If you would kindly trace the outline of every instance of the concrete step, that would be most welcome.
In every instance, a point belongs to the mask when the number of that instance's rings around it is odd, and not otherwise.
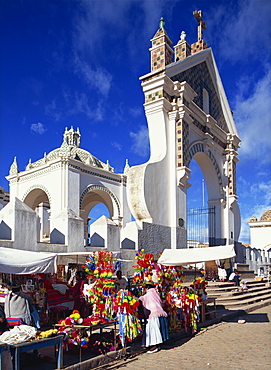
[[[225,308],[230,309],[236,309],[242,306],[245,306],[250,305],[257,302],[260,302],[271,299],[271,292],[270,292],[266,294],[257,295],[248,297],[245,297],[245,299],[240,300],[224,300],[226,301],[221,300],[217,300],[217,304],[220,305],[224,305]]]
[[[237,307],[238,311],[241,310],[246,312],[247,313],[254,311],[265,306],[271,305],[271,298],[269,299],[261,300],[261,301],[250,304],[243,306],[241,306]]]
[[[208,289],[207,293],[209,298],[216,298],[220,297],[221,298],[225,298],[235,296],[239,296],[245,293],[246,294],[251,293],[249,294],[256,293],[263,293],[269,290],[270,290],[270,288],[266,286],[262,287],[253,287],[255,288],[248,287],[248,291],[244,292],[245,291],[236,291],[237,288],[236,287],[232,287],[231,290],[227,291],[211,290],[210,292]]]
[[[235,267],[236,270],[237,268],[237,271],[241,273],[241,271],[245,270],[249,270],[249,264],[241,263],[237,263]]]
[[[263,289],[262,290],[254,292],[249,290],[247,291],[233,291],[231,295],[227,295],[227,296],[220,295],[217,299],[217,301],[226,300],[237,300],[248,299],[249,297],[260,296],[266,294],[271,293],[271,287]]]
[[[216,287],[222,288],[230,286],[234,283],[227,281],[224,282],[220,281],[211,282],[213,281],[208,281],[207,289],[208,288],[218,288]],[[262,285],[268,282],[266,281],[258,281],[253,278],[251,279],[245,279],[248,285]]]
[[[250,307],[255,304],[261,304],[261,302],[268,302],[271,298],[271,285],[264,281],[257,281],[253,278],[254,279],[245,279],[249,291],[243,291],[232,283],[226,282],[208,282],[207,290],[207,294],[209,298],[216,298],[216,302],[217,306],[227,309],[234,310],[239,310],[245,308]]]
[[[231,292],[232,290],[235,286],[233,283],[225,282],[213,282],[210,284],[208,284],[206,289],[208,294],[212,294],[217,293],[219,294],[225,292]],[[253,288],[263,288],[266,286],[266,282],[260,282],[253,280],[247,280],[247,283],[246,283],[249,289]]]

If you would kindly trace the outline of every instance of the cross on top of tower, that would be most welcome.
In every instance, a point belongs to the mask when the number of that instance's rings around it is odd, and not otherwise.
[[[202,40],[203,38],[203,32],[202,30],[207,28],[207,26],[202,17],[202,12],[201,10],[197,11],[197,10],[193,12],[193,14],[195,18],[198,22],[198,41]]]

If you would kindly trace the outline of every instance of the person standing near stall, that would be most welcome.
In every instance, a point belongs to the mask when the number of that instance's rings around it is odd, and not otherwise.
[[[147,321],[143,337],[142,345],[150,350],[146,353],[156,353],[159,349],[157,345],[160,344],[169,339],[167,321],[167,313],[163,310],[162,305],[162,301],[153,283],[147,283],[145,287],[146,293],[138,299],[142,302],[144,310],[145,316]]]
[[[117,279],[116,277],[115,285],[116,283],[116,287],[117,293],[119,290],[126,289],[128,285],[128,282],[126,278],[122,276],[122,271],[120,270],[119,269],[116,273]]]
[[[84,272],[82,271],[77,271],[76,274],[76,278],[77,282],[73,288],[72,298],[74,299],[74,310],[78,310],[82,318],[85,318],[86,314],[86,300],[83,292],[84,286],[87,282],[86,276]]]
[[[9,318],[17,318],[21,319],[24,324],[28,325],[32,325],[32,318],[31,313],[33,310],[33,303],[32,299],[28,295],[21,291],[21,287],[19,283],[13,282],[11,286],[11,292],[6,296],[5,300],[4,309],[7,320]]]

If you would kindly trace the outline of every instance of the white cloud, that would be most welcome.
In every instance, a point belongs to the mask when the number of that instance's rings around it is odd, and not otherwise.
[[[89,87],[98,91],[103,97],[107,97],[108,94],[110,90],[112,78],[112,76],[109,72],[99,66],[95,71],[93,68],[91,68],[90,64],[84,62],[76,58],[75,69],[76,67],[76,72],[80,74],[83,78],[85,82],[89,85]]]
[[[117,143],[119,142],[114,141],[112,142],[111,143],[112,147],[118,150],[119,151],[121,151],[122,147],[121,144]]]
[[[263,213],[269,209],[271,209],[271,180],[259,182],[256,181],[257,173],[255,173],[250,182],[241,177],[238,178],[238,192],[240,195],[239,204],[242,216],[241,227],[241,231],[239,240],[246,243],[249,243],[250,237],[250,229],[247,223],[248,223],[253,215],[260,219]]]
[[[47,130],[43,124],[39,122],[35,124],[32,124],[30,128],[31,131],[40,135],[44,134]]]
[[[242,141],[240,151],[239,149],[240,157],[247,157],[251,159],[257,159],[262,163],[266,163],[271,162],[271,116],[270,112],[271,98],[271,72],[269,70],[264,77],[255,84],[254,92],[247,98],[243,97],[242,91],[237,95],[234,109],[235,113],[234,115],[239,135]]]
[[[132,62],[135,56],[145,49],[146,45],[142,41],[144,40],[148,41],[154,34],[158,28],[159,20],[162,15],[170,22],[173,9],[178,0],[108,0],[104,1],[98,0],[83,0],[80,4],[80,11],[74,19],[73,50],[76,59],[83,61],[90,62],[94,65],[98,65],[104,60],[105,56],[117,59],[123,57],[124,51],[128,51]],[[114,40],[115,49],[111,50],[111,41]],[[140,60],[137,56],[135,65],[139,64]],[[116,40],[120,40],[118,48],[116,45]],[[131,27],[131,18],[133,21],[133,27]]]
[[[269,204],[271,204],[271,179],[270,181],[264,182],[254,183],[251,187],[251,193],[254,194],[254,198],[259,199],[260,199],[261,203],[265,205],[262,206],[265,207]]]
[[[262,207],[267,207],[271,202],[271,180],[263,181],[258,181],[258,174],[255,172],[251,177],[251,181],[248,181],[241,176],[238,177],[237,180],[238,193],[240,193],[243,199],[250,199],[253,204],[259,204],[259,202],[264,206]],[[251,207],[251,205],[248,201],[248,206]]]
[[[130,108],[129,111],[131,115],[131,116],[136,117],[134,118],[141,116],[139,115],[143,114],[143,107],[138,107],[136,108]]]
[[[137,39],[134,40],[140,45],[142,38],[138,38],[138,31],[140,26],[140,35],[145,34],[150,35],[153,31],[154,24],[158,24],[160,18],[163,12],[166,12],[169,18],[177,1],[175,0],[109,0],[105,1],[97,0],[84,0],[80,2],[82,11],[75,19],[74,47],[77,52],[81,53],[97,51],[101,51],[103,40],[109,41],[111,38],[115,38],[123,35],[123,32],[131,33],[130,15],[133,14],[133,24],[135,24]],[[134,6],[138,6],[136,13]],[[108,48],[110,48],[110,43],[108,42]],[[112,32],[108,31],[112,28]]]
[[[250,243],[250,228],[248,224],[249,220],[250,219],[242,219],[241,226],[240,234],[239,239],[239,241],[245,244]]]
[[[73,115],[79,113],[84,113],[88,118],[93,120],[96,121],[102,121],[104,116],[104,109],[103,100],[99,100],[93,109],[86,94],[82,93],[80,94],[76,93],[75,96],[73,104],[73,108],[68,112],[68,114]]]
[[[131,149],[134,153],[141,156],[142,157],[146,157],[149,153],[149,137],[148,128],[145,126],[141,126],[138,132],[137,133],[131,132],[130,133],[130,137],[132,138],[133,142]]]
[[[235,0],[232,2],[224,2],[224,4],[215,6],[213,14],[206,14],[208,30],[208,36],[211,40],[210,45],[214,39],[219,46],[220,54],[226,59],[234,62],[246,59],[248,60],[261,58],[263,60],[267,61],[270,57],[271,45],[270,41],[271,35],[271,2],[267,0]],[[228,13],[227,6],[231,6],[232,11]],[[213,32],[216,28],[216,31],[219,26],[219,32]]]
[[[53,119],[57,122],[62,118],[63,114],[61,111],[61,109],[57,104],[55,99],[50,103],[44,106],[45,114],[47,114],[49,116],[53,117]]]

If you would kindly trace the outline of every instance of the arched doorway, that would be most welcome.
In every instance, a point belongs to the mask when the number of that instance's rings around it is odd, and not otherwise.
[[[188,189],[187,196],[187,241],[188,247],[211,246],[223,244],[220,227],[222,215],[222,206],[224,194],[220,170],[217,164],[214,156],[210,150],[205,148],[201,143],[192,146],[190,150],[190,159],[189,169],[191,170],[190,181],[193,185]]]
[[[38,241],[46,242],[50,242],[50,203],[50,196],[47,190],[42,186],[38,187],[33,187],[29,189],[23,198],[23,202],[36,212],[38,219],[38,228],[37,235]]]
[[[208,198],[205,179],[200,167],[194,159],[192,159],[189,168],[191,171],[189,182],[192,186],[188,188],[187,195],[187,244],[188,248],[194,248],[199,246],[199,244],[205,245],[209,243],[209,233],[208,210]]]
[[[115,195],[107,188],[103,186],[97,185],[88,185],[82,193],[80,200],[80,213],[81,217],[84,221],[84,235],[85,245],[93,245],[93,238],[97,239],[94,244],[99,244],[97,240],[101,238],[100,244],[103,246],[102,238],[97,233],[93,233],[90,226],[103,216],[112,220],[113,221],[120,221],[120,207],[119,202]]]
[[[91,246],[93,243],[93,236],[94,232],[92,230],[92,226],[97,220],[103,216],[107,218],[110,218],[110,214],[108,209],[106,205],[103,203],[98,203],[91,209],[88,215],[87,221],[88,225],[88,235],[86,241],[86,245]]]

